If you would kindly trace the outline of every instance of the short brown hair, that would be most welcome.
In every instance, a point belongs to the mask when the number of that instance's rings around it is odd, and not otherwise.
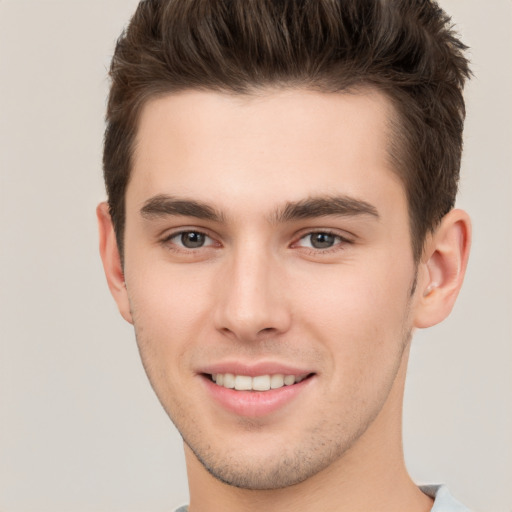
[[[414,257],[420,259],[424,237],[454,205],[459,176],[465,107],[462,93],[465,81],[470,74],[464,46],[453,31],[450,19],[434,1],[424,0],[142,0],[128,27],[119,38],[110,68],[111,86],[107,112],[103,162],[110,212],[122,256],[125,218],[125,193],[129,179],[140,110],[150,98],[187,89],[222,91],[233,94],[247,94],[264,87],[299,87],[328,93],[369,86],[384,92],[394,105],[397,115],[392,125],[393,140],[390,149],[395,169],[404,185],[408,201]]]

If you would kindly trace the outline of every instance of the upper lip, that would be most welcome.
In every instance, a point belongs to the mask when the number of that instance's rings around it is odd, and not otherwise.
[[[204,374],[224,374],[228,373],[236,375],[241,375],[254,377],[261,375],[273,375],[277,374],[290,375],[306,375],[314,372],[309,368],[295,366],[278,362],[271,362],[243,363],[239,361],[232,361],[230,362],[220,362],[207,365],[199,369],[197,373]]]

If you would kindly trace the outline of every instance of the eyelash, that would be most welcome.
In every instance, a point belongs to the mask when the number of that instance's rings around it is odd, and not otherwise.
[[[346,245],[350,245],[354,243],[354,241],[348,238],[343,236],[337,232],[327,229],[318,229],[309,231],[301,235],[296,242],[293,243],[292,246],[298,246],[299,242],[315,235],[328,235],[334,237],[335,241],[332,246],[325,248],[301,247],[302,250],[311,254],[318,255],[318,254],[325,255],[331,254],[340,251],[344,250]]]
[[[354,241],[328,229],[318,229],[308,231],[300,235],[290,246],[293,248],[297,247],[310,254],[322,254],[326,255],[343,250],[346,245],[352,245]],[[216,242],[214,238],[204,231],[196,229],[184,229],[169,234],[161,240],[161,244],[173,251],[181,253],[185,252],[190,253],[195,253],[200,249],[204,249],[221,247],[220,243]],[[298,245],[301,241],[314,235],[326,235],[334,237],[336,240],[332,246],[324,248],[304,247]],[[186,234],[195,234],[210,239],[213,243],[193,248],[188,248],[181,244],[171,241]]]
[[[204,246],[193,248],[188,248],[178,243],[171,241],[177,238],[186,234],[194,234],[202,236],[211,240],[215,242],[214,238],[207,233],[203,231],[196,229],[184,229],[177,232],[173,232],[166,236],[161,240],[161,243],[168,248],[174,251],[179,252],[195,252],[200,249],[208,248],[214,246],[220,246],[220,243],[215,243]]]

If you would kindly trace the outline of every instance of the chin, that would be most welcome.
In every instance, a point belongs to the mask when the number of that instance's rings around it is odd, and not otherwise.
[[[328,466],[328,461],[322,464],[310,465],[301,458],[283,458],[278,461],[274,459],[271,463],[259,461],[250,462],[246,461],[218,461],[213,464],[198,457],[198,459],[206,470],[219,481],[234,487],[250,490],[273,490],[285,488],[301,483]]]
[[[185,443],[195,457],[208,473],[225,484],[242,489],[253,490],[277,490],[298,484],[314,476],[327,468],[337,460],[341,458],[352,443],[347,440],[335,443],[332,438],[326,439],[320,435],[311,434],[310,441],[298,443],[293,446],[286,446],[286,441],[280,443],[275,450],[264,450],[260,448],[251,452],[241,449],[230,452],[210,445],[190,443],[184,438]]]

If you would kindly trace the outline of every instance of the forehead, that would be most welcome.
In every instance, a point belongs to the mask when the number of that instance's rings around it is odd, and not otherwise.
[[[128,187],[127,204],[132,200],[138,204],[155,194],[187,195],[206,202],[221,197],[228,209],[230,198],[256,198],[263,202],[300,200],[309,195],[343,194],[355,197],[370,193],[372,189],[385,184],[403,187],[392,170],[388,153],[389,121],[393,113],[392,106],[384,95],[372,90],[360,92],[326,93],[289,89],[261,91],[250,95],[234,95],[215,92],[187,91],[150,100],[144,107],[140,117],[131,179]]]

